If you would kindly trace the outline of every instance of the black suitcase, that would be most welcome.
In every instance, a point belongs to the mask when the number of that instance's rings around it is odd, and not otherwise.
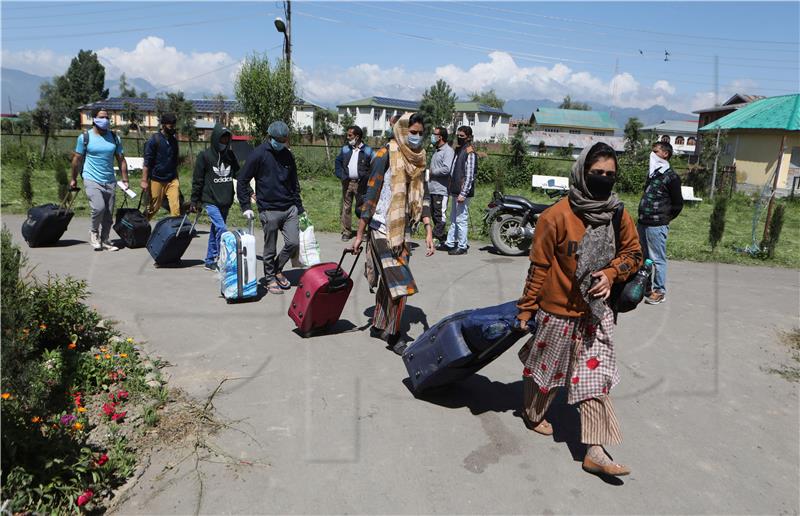
[[[151,226],[145,215],[140,211],[143,195],[140,198],[137,208],[127,208],[127,194],[122,207],[116,210],[115,221],[113,228],[124,243],[127,248],[140,248],[146,245],[151,234]]]
[[[447,317],[432,327],[411,344],[403,354],[403,360],[408,372],[413,391],[416,395],[432,387],[443,386],[472,375],[498,357],[524,336],[525,332],[520,331],[516,317],[518,312],[515,300],[500,305],[476,310],[466,310]]]
[[[59,206],[51,203],[29,208],[27,219],[22,223],[21,233],[30,248],[53,245],[62,237],[74,215],[71,207],[80,189],[76,188],[69,190]]]
[[[196,233],[194,229],[199,217],[199,211],[191,227],[187,222],[187,215],[175,217],[168,217],[158,221],[154,227],[146,245],[147,249],[158,266],[178,263],[191,242]]]

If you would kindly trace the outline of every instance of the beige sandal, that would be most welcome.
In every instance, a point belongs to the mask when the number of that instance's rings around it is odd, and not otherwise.
[[[537,424],[532,423],[532,430],[542,435],[550,436],[553,435],[553,427],[548,421],[544,419]]]

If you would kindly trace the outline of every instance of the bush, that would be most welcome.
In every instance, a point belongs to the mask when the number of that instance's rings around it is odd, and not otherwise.
[[[712,251],[715,250],[718,244],[722,239],[725,227],[725,218],[727,206],[727,198],[720,196],[715,201],[713,210],[710,217],[709,232],[709,242],[712,248]]]
[[[69,180],[65,163],[62,161],[57,161],[55,168],[55,180],[58,185],[58,197],[61,201],[65,198],[69,190]]]
[[[784,221],[785,205],[781,204],[775,207],[775,210],[769,223],[769,227],[766,239],[761,243],[761,247],[764,253],[766,258],[770,259],[774,258],[774,252],[780,237]]]
[[[297,168],[298,176],[301,180],[320,178],[328,176],[333,176],[333,163],[329,164],[325,159],[314,156],[310,156],[303,153],[295,153],[295,159]]]
[[[24,166],[21,178],[21,196],[24,203],[28,208],[32,207],[34,194],[32,182],[33,170],[35,166],[36,158],[34,153],[29,153],[28,158]]]
[[[624,154],[618,158],[618,171],[615,189],[619,192],[642,194],[648,173],[649,165],[648,161],[628,154]]]

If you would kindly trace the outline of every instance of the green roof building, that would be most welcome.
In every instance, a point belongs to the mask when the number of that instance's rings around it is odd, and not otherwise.
[[[608,112],[550,108],[539,107],[531,116],[530,122],[535,130],[553,133],[584,134],[599,136],[611,136],[620,128],[611,118]]]

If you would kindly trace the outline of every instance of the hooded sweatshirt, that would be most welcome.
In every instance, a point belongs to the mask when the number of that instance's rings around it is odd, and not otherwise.
[[[255,177],[256,183],[256,195],[258,211],[287,211],[294,205],[300,214],[304,213],[300,192],[300,188],[296,165],[292,152],[286,146],[280,150],[275,149],[268,140],[255,148],[248,157],[242,170],[237,179],[237,197],[243,212],[251,208],[251,196],[253,192],[249,182]]]
[[[233,183],[239,170],[238,161],[229,144],[223,152],[218,151],[218,145],[223,134],[231,134],[229,130],[218,123],[214,128],[211,138],[211,146],[198,154],[193,174],[191,201],[197,204],[202,203],[211,204],[221,207],[230,207],[234,200],[234,190]]]

